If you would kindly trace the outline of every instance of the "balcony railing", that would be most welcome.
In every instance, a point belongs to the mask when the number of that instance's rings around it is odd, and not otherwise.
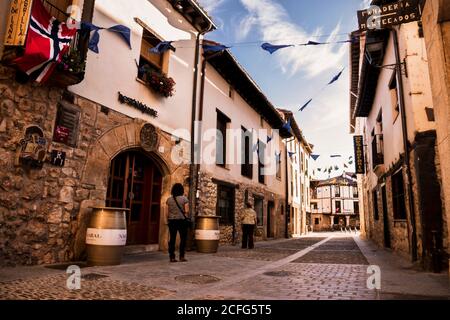
[[[378,134],[373,137],[372,144],[372,160],[373,168],[375,168],[380,165],[384,164],[384,147],[383,136],[382,134]]]

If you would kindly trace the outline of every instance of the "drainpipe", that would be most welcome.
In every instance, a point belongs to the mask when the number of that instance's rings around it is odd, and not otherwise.
[[[197,34],[195,48],[195,59],[194,66],[193,87],[192,104],[191,119],[191,144],[190,153],[191,151],[189,172],[190,178],[190,187],[189,202],[191,213],[196,213],[196,196],[197,184],[194,184],[198,175],[198,172],[196,172],[195,159],[196,152],[195,133],[195,125],[197,109],[197,100],[198,78],[198,66],[200,58],[200,38],[205,34],[211,31],[214,27],[211,23],[207,29]]]
[[[404,96],[404,90],[402,74],[402,62],[400,57],[400,53],[397,30],[392,28],[392,32],[393,38],[395,51],[396,65],[396,71],[399,90],[399,103],[401,115],[402,127],[403,141],[405,153],[404,160],[404,164],[406,168],[406,182],[408,186],[407,188],[411,227],[411,259],[413,262],[417,260],[417,240],[415,216],[415,212],[413,194],[412,186],[411,182],[410,153],[409,155],[410,150],[409,146],[407,126],[406,115],[406,110]]]

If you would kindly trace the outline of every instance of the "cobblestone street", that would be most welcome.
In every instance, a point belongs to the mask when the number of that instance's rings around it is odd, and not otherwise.
[[[122,265],[107,267],[86,267],[80,263],[82,275],[80,290],[68,290],[66,286],[67,276],[64,266],[50,266],[5,268],[0,270],[0,299],[83,299],[180,300],[236,300],[323,300],[336,299],[340,300],[361,299],[448,299],[449,293],[448,280],[445,274],[433,274],[416,271],[404,260],[386,251],[374,248],[370,243],[350,234],[336,233],[324,233],[296,239],[257,242],[255,250],[243,250],[236,246],[222,246],[218,253],[207,255],[189,251],[187,263],[169,264],[167,254],[160,252],[152,252],[125,256]],[[367,289],[367,267],[372,264],[381,266],[381,288],[379,292]]]

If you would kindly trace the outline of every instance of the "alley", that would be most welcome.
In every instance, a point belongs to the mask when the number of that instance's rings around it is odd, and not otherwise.
[[[82,276],[80,290],[68,290],[66,286],[67,276],[65,270],[68,265],[57,265],[30,267],[4,268],[0,270],[0,299],[93,299],[180,300],[317,300],[420,299],[448,299],[449,293],[448,280],[445,274],[434,274],[417,271],[403,259],[395,256],[390,252],[375,248],[370,242],[361,240],[354,234],[336,232],[338,233],[316,233],[296,239],[288,239],[258,242],[255,250],[243,250],[236,246],[222,246],[216,254],[201,254],[194,252],[188,252],[188,262],[169,264],[167,254],[160,252],[127,255],[121,265],[106,267],[86,267],[80,263]],[[381,270],[381,291],[369,290],[366,283],[368,278],[367,269],[369,265],[378,265]]]

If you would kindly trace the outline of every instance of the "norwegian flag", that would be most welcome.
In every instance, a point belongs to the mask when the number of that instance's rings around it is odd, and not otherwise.
[[[69,28],[66,23],[60,22],[50,15],[43,5],[41,0],[34,0],[32,8],[30,21],[27,38],[25,46],[25,52],[23,56],[18,58],[14,61],[18,68],[27,74],[35,76],[37,82],[42,83],[48,80],[57,65],[62,59],[69,49],[70,43],[77,32],[77,28]]]

